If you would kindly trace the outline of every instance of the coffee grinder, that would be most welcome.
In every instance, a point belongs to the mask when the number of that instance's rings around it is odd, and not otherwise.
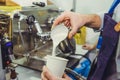
[[[11,19],[9,18],[11,17],[5,14],[0,14],[0,80],[6,80],[5,76],[6,74],[6,70],[7,68],[10,64],[14,58],[13,54],[12,50],[13,52],[12,48],[13,50],[13,45],[11,39],[8,37],[12,35],[9,34],[9,30],[11,26],[10,25],[10,21]]]

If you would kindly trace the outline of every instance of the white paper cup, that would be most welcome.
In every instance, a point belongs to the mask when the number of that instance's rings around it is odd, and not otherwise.
[[[53,75],[54,75],[61,78],[62,77],[67,64],[68,60],[60,57],[52,56],[48,55],[47,58],[47,60],[46,65]]]

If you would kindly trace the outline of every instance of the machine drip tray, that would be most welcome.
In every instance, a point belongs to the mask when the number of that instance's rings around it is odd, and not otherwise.
[[[36,50],[34,52],[34,50],[30,52],[29,56],[27,56],[21,57],[22,56],[20,55],[20,58],[17,59],[13,61],[15,63],[19,65],[27,67],[33,69],[41,71],[43,66],[44,66],[46,61],[44,57],[47,55],[51,55],[52,51],[52,42],[50,42],[46,44],[42,46],[41,46]],[[19,53],[18,56],[19,57]]]

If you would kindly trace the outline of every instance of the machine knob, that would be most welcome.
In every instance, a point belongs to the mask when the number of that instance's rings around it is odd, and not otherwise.
[[[45,7],[45,3],[43,2],[33,2],[33,4],[41,7]]]

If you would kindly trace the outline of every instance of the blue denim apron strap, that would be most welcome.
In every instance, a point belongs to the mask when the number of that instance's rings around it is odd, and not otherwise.
[[[92,67],[88,77],[87,80],[106,80],[107,78],[108,77],[112,74],[116,72],[115,58],[116,54],[117,45],[119,37],[119,33],[114,30],[114,26],[118,23],[111,18],[112,15],[107,13],[106,15],[105,13],[104,22],[103,30],[102,34],[103,40],[102,45],[100,49],[99,53],[97,57],[97,61],[95,65],[91,66]]]
[[[114,0],[111,7],[108,12],[109,13],[113,13],[115,8],[116,8],[116,7],[120,2],[120,0]]]

